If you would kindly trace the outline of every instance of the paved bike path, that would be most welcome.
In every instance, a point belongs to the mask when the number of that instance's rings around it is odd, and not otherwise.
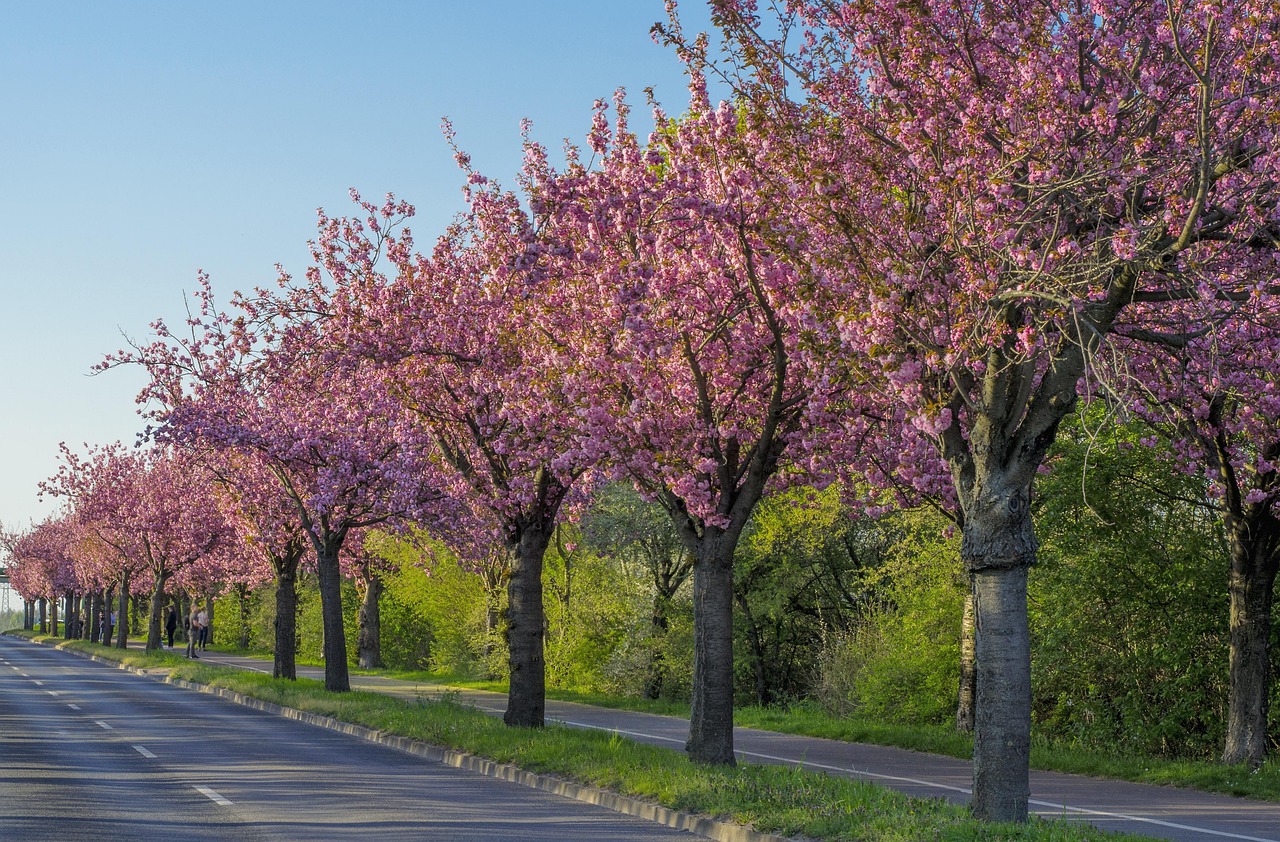
[[[1280,842],[1280,805],[1171,787],[1156,786],[1034,770],[1031,774],[1031,811],[1042,816],[1092,824],[1100,828],[1183,842]],[[971,766],[967,760],[895,748],[791,735],[746,728],[735,728],[735,748],[740,761],[792,765],[867,780],[919,797],[940,797],[956,803],[967,803],[971,793]],[[643,742],[682,749],[688,732],[687,719],[546,700],[546,719],[570,726],[610,731]],[[408,697],[438,698],[442,695],[499,716],[506,708],[506,695],[375,676],[351,675],[352,688]],[[204,661],[270,674],[270,660],[210,651],[200,654]],[[323,679],[323,668],[297,667],[299,677]]]

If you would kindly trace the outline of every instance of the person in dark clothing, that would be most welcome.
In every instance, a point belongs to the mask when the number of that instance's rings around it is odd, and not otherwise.
[[[173,649],[174,645],[174,640],[177,624],[177,610],[171,605],[169,608],[166,619],[165,626],[167,637],[167,644],[169,649]]]

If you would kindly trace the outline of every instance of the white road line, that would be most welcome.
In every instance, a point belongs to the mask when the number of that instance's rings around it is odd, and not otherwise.
[[[49,693],[48,694],[55,697],[59,695],[58,691],[54,691],[50,690],[45,692]]]
[[[72,709],[78,711],[82,710],[81,709],[80,707],[74,704],[69,703],[68,706]]]
[[[30,677],[29,674],[23,672],[19,672],[22,677],[26,677],[28,678]]]
[[[37,686],[43,686],[43,682],[35,679],[34,684]]]
[[[1065,812],[1145,823],[1173,829],[1193,831],[1219,837],[1247,842],[1280,842],[1280,840],[1218,831],[1192,825],[1184,825],[1140,816],[1087,809],[1053,802],[1030,800],[1029,804],[1053,809],[1058,816]],[[750,757],[803,767],[856,775],[869,778],[906,783],[965,794],[972,794],[972,790],[925,780],[867,772],[852,768],[798,760],[737,749],[735,753],[742,757]],[[614,732],[625,735],[681,743],[685,741],[646,733],[599,726],[560,719],[556,721],[575,727]]]
[[[1128,820],[1176,829],[1193,831],[1209,835],[1248,842],[1279,842],[1274,837],[1268,838],[1258,837],[1213,830],[1191,825],[1186,825],[1138,816],[1074,807],[1068,805],[1034,800],[1029,800],[1029,804],[1051,808],[1057,813],[1068,811],[1087,815]]]
[[[104,729],[108,730],[112,730],[113,728],[111,725],[104,721],[100,720],[95,720],[95,723]]]
[[[150,759],[155,759],[156,755],[143,746],[134,745],[133,748],[144,757]]]
[[[207,787],[195,785],[193,788],[213,801],[221,806],[232,806],[233,802]]]

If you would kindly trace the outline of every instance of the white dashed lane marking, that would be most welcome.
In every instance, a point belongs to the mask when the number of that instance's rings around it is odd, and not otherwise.
[[[155,759],[156,755],[143,746],[134,745],[133,748],[144,757],[150,759]]]
[[[95,720],[95,723],[104,729],[108,730],[112,730],[113,728],[111,725],[104,721],[100,720]]]
[[[221,806],[232,806],[233,802],[209,788],[202,786],[193,786],[194,789]]]

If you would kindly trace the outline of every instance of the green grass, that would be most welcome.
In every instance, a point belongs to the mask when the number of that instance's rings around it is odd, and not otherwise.
[[[1160,785],[1177,786],[1262,800],[1280,802],[1280,758],[1270,760],[1257,770],[1244,765],[1225,766],[1209,760],[1185,760],[1105,754],[1094,749],[1071,746],[1038,737],[1032,745],[1031,766],[1038,769]],[[962,758],[972,756],[972,739],[947,726],[909,726],[832,716],[813,704],[799,704],[786,708],[738,707],[735,711],[735,725],[806,736],[890,746]],[[656,701],[548,688],[547,698],[613,708],[688,717],[688,705],[662,700]],[[380,672],[387,675],[408,680],[506,693],[506,682],[475,680],[460,674],[437,672]]]
[[[318,682],[304,679],[292,682],[189,660],[177,654],[117,650],[80,641],[68,642],[26,634],[41,641],[119,661],[137,669],[164,670],[174,677],[226,688],[275,703],[406,736],[429,743],[653,801],[670,808],[726,819],[768,832],[816,840],[864,840],[868,842],[916,842],[920,840],[1025,840],[1029,842],[1076,842],[1140,838],[1100,831],[1086,826],[1034,819],[1025,825],[995,825],[976,822],[965,809],[937,800],[916,799],[867,783],[805,770],[749,765],[729,769],[692,765],[682,752],[637,743],[611,734],[553,726],[536,730],[508,728],[495,719],[463,705],[445,701],[410,701],[369,692],[330,693]]]

